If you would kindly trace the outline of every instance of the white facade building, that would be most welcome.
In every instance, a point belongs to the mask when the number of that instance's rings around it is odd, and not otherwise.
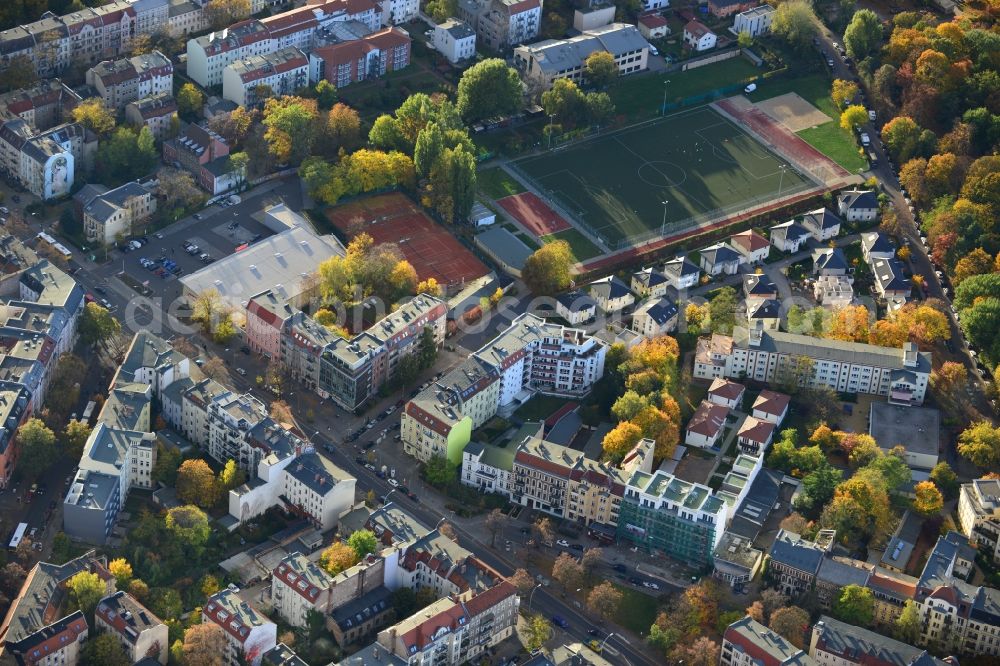
[[[771,5],[764,4],[742,12],[738,13],[734,19],[733,32],[738,35],[744,32],[748,33],[753,38],[769,33],[775,10]]]
[[[441,53],[453,64],[473,58],[476,52],[476,32],[464,21],[453,19],[449,19],[435,27],[433,38],[434,48]]]
[[[232,101],[241,106],[255,106],[262,101],[256,90],[264,89],[274,96],[278,97],[291,94],[309,84],[309,60],[303,52],[293,46],[280,50],[234,62],[224,68],[222,78],[223,98]]]

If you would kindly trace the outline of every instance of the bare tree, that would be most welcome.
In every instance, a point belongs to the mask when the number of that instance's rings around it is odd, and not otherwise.
[[[507,515],[498,508],[494,508],[488,515],[485,521],[485,525],[491,534],[491,546],[495,548],[497,535],[504,527],[508,520]]]

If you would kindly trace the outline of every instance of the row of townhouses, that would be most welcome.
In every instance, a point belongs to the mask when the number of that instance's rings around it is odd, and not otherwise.
[[[447,306],[441,299],[425,294],[417,295],[374,323],[365,331],[346,339],[332,332],[295,307],[274,288],[252,296],[246,306],[246,342],[250,349],[278,362],[291,376],[325,399],[329,398],[346,410],[353,411],[368,403],[385,383],[393,377],[402,359],[419,350],[422,336],[429,331],[435,345],[440,346],[445,338]]]
[[[95,635],[92,631],[109,634],[117,639],[131,663],[167,663],[169,642],[167,625],[126,591],[116,591],[116,581],[107,568],[107,559],[90,551],[61,565],[39,562],[29,572],[0,626],[0,658],[24,665],[78,664],[87,640]],[[92,628],[82,611],[70,609],[67,581],[80,572],[95,573],[104,586],[104,595],[95,608]]]
[[[445,456],[455,465],[462,463],[462,452],[471,439],[472,430],[481,426],[501,409],[514,407],[527,401],[536,393],[575,397],[586,395],[595,382],[603,376],[607,344],[583,331],[548,322],[527,312],[514,319],[511,326],[470,356],[466,361],[421,392],[405,406],[401,422],[401,434],[405,452],[424,462],[435,456]]]
[[[845,585],[858,585],[872,590],[875,603],[874,623],[879,630],[891,632],[906,603],[910,601],[916,602],[921,618],[921,632],[916,644],[942,653],[997,656],[1000,652],[1000,590],[967,582],[973,570],[977,551],[966,536],[952,531],[940,537],[929,554],[919,576],[909,576],[894,567],[887,568],[885,559],[876,565],[833,554],[834,533],[821,531],[816,541],[810,541],[797,534],[782,530],[771,547],[768,562],[768,571],[782,592],[793,597],[814,592],[821,607],[828,610]]]
[[[103,61],[86,71],[86,83],[94,88],[105,107],[116,112],[122,112],[129,103],[163,94],[173,94],[173,65],[169,58],[161,52],[155,50],[149,53],[122,59]]]

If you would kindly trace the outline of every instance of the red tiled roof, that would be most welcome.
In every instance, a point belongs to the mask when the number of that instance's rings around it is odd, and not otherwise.
[[[749,416],[743,423],[738,434],[738,438],[744,438],[750,441],[762,444],[769,442],[773,434],[775,427],[773,423]]]
[[[785,394],[763,389],[754,402],[753,409],[776,416],[782,415],[786,410],[790,402],[790,396]]]
[[[901,596],[907,598],[913,598],[916,594],[916,585],[913,583],[875,572],[870,578],[869,585],[875,587],[892,591]]]
[[[743,385],[724,378],[715,378],[710,386],[708,393],[711,395],[717,395],[727,400],[735,400],[739,398],[746,389]]]
[[[722,428],[729,411],[726,407],[712,403],[706,400],[701,403],[689,422],[687,428],[688,431],[703,435],[709,437],[714,437]]]
[[[769,247],[769,241],[762,236],[750,230],[748,230],[731,236],[731,242],[749,252],[752,252]]]
[[[688,33],[697,38],[701,38],[703,36],[712,32],[709,28],[696,19],[693,19],[684,26],[684,32]]]
[[[658,14],[647,14],[639,17],[639,23],[640,23],[648,28],[653,29],[668,25],[668,21],[662,16]]]

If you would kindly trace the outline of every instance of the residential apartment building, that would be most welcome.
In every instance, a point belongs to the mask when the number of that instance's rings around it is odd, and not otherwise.
[[[251,107],[261,105],[266,98],[290,95],[309,84],[309,60],[303,52],[294,47],[288,47],[279,50],[235,61],[224,68],[222,78],[223,98],[242,106]]]
[[[163,665],[167,663],[169,642],[167,626],[154,614],[125,591],[118,591],[99,602],[94,613],[96,630],[114,635],[120,642],[128,659],[134,664],[146,659],[150,659]]]
[[[701,379],[746,377],[763,382],[790,380],[801,386],[828,387],[838,392],[883,395],[893,404],[920,405],[926,394],[931,366],[931,354],[919,351],[914,343],[904,343],[902,350],[866,344],[817,339],[808,336],[777,331],[765,331],[759,326],[751,330],[737,326],[732,336],[713,335],[699,340],[694,361],[694,376]]]
[[[382,386],[394,376],[402,359],[419,351],[422,338],[427,333],[435,346],[443,345],[446,329],[447,305],[440,299],[421,293],[400,306],[395,310],[375,322],[371,327],[349,339],[336,337],[319,350],[317,392],[321,397],[332,399],[345,409],[351,411],[356,410],[374,397]]]
[[[444,455],[454,464],[461,463],[463,449],[470,440],[472,430],[496,414],[498,409],[517,401],[526,402],[535,392],[571,397],[584,396],[603,374],[607,344],[583,331],[550,323],[534,315],[526,313],[514,319],[510,327],[470,356],[468,360],[406,404],[401,423],[401,433],[405,451],[425,462],[435,455]]]
[[[747,616],[728,626],[723,635],[720,662],[720,666],[811,666],[816,663],[802,650],[796,647],[786,639],[752,618]]]
[[[736,15],[732,29],[736,36],[746,32],[752,39],[769,33],[775,11],[774,7],[764,4],[741,12]]]
[[[19,427],[29,418],[32,413],[30,392],[27,387],[19,382],[0,380],[0,488],[6,488],[16,466],[19,450],[16,434]]]
[[[116,0],[100,7],[85,7],[62,16],[54,16],[48,11],[38,21],[0,31],[0,67],[6,66],[13,58],[24,57],[34,65],[37,76],[42,79],[58,76],[73,64],[90,64],[125,53],[138,33],[138,25],[148,26],[163,11],[157,8],[149,9],[146,3],[130,3],[124,0]]]
[[[226,637],[225,664],[233,666],[246,662],[252,666],[260,666],[262,655],[277,645],[277,626],[240,597],[238,591],[233,586],[211,595],[202,610],[202,622],[212,622],[221,628]]]
[[[223,137],[201,125],[191,124],[178,136],[163,143],[163,159],[166,163],[183,169],[191,173],[197,184],[212,195],[218,195],[236,186],[235,176],[231,171],[229,163],[230,147]]]
[[[251,351],[262,355],[269,360],[280,359],[282,335],[297,311],[283,295],[270,289],[251,297],[247,304],[245,331],[245,341]]]
[[[330,589],[333,584],[333,578],[316,563],[298,552],[286,555],[272,572],[271,583],[271,598],[275,609],[287,623],[295,627],[304,628],[308,626],[308,612],[313,611],[325,614],[330,604]]]
[[[722,537],[728,522],[730,509],[738,504],[737,498],[727,493],[715,493],[706,486],[687,482],[661,471],[653,473],[638,471],[628,480],[620,508],[617,529],[617,540],[643,548],[651,552],[661,552],[670,557],[696,565],[706,565],[711,563],[712,556]]]
[[[338,88],[346,87],[351,84],[382,77],[389,73],[403,69],[410,64],[411,48],[411,39],[406,31],[397,27],[389,27],[358,39],[317,47],[310,52],[309,59],[310,81],[326,80]]]
[[[174,38],[180,38],[192,34],[203,32],[209,29],[208,17],[204,14],[204,7],[195,0],[168,0],[168,12],[167,33]]]
[[[440,599],[424,609],[378,633],[377,643],[391,654],[406,660],[410,666],[453,666],[476,661],[492,647],[505,640],[513,633],[520,601],[516,589],[510,582],[503,581],[488,589],[477,593],[471,590]]]
[[[125,106],[124,116],[127,123],[136,128],[148,127],[154,138],[159,142],[166,140],[175,127],[179,127],[176,101],[171,94],[165,93],[131,102]]]
[[[461,0],[458,4],[458,17],[474,28],[480,42],[492,50],[499,52],[508,50],[522,43],[536,39],[541,29],[542,0]]]
[[[104,595],[115,591],[115,579],[107,570],[107,560],[93,551],[89,551],[61,565],[38,561],[30,570],[24,579],[16,596],[11,602],[0,628],[0,659],[19,664],[43,666],[78,663],[82,647],[89,635],[88,623],[81,610],[69,611],[66,582],[80,572],[95,573],[104,585]]]
[[[381,25],[397,25],[407,23],[418,18],[419,8],[419,4],[418,0],[380,0],[378,3],[381,9]]]
[[[106,107],[116,112],[121,112],[127,104],[148,97],[173,93],[173,66],[171,60],[159,51],[155,50],[149,53],[122,59],[102,61],[87,71],[86,76],[87,84],[94,87]]]
[[[632,329],[644,337],[650,339],[671,333],[677,328],[679,313],[677,306],[671,299],[664,297],[660,298],[652,298],[639,305],[632,314]]]
[[[83,210],[83,224],[84,234],[88,241],[108,245],[114,244],[117,238],[131,235],[135,225],[150,218],[156,212],[157,200],[152,191],[137,182],[130,182],[95,197],[85,204]]]
[[[75,122],[65,123],[64,119],[82,99],[57,78],[39,83],[32,87],[0,95],[0,173],[42,199],[54,199],[67,196],[72,188],[77,172],[84,172],[92,165],[96,153],[97,137]]]
[[[354,21],[362,23],[372,32],[381,26],[382,9],[372,0],[326,0],[300,7],[259,20],[251,19],[239,22],[226,29],[193,39],[187,42],[188,75],[200,85],[207,87],[223,84],[223,71],[231,63],[254,56],[261,56],[290,46],[307,52],[318,45],[317,36],[333,22]]]
[[[821,563],[832,546],[834,535],[830,530],[821,531],[815,542],[806,540],[799,534],[781,529],[770,548],[768,569],[776,583],[776,587],[785,595],[796,598],[811,590],[815,582]]]
[[[507,497],[511,494],[514,452],[510,447],[502,447],[476,442],[469,442],[462,452],[462,459],[460,481],[465,485],[479,489],[483,493],[494,493]],[[542,424],[535,424],[540,432]]]
[[[529,82],[538,90],[550,89],[555,80],[567,78],[577,83],[582,82],[585,76],[584,67],[587,58],[594,52],[608,52],[613,56],[621,76],[647,70],[648,66],[649,44],[634,25],[619,22],[582,31],[579,35],[563,39],[551,39],[528,45],[519,46],[514,49],[514,65]]]
[[[1000,480],[983,478],[961,485],[958,511],[960,528],[963,534],[994,562],[1000,561]]]
[[[878,216],[879,212],[878,197],[875,191],[869,190],[855,190],[842,191],[837,197],[838,211],[841,217],[849,222],[864,221],[874,221]]]
[[[451,18],[436,26],[434,30],[433,41],[434,48],[445,56],[453,64],[470,59],[476,55],[476,34],[472,27],[463,21]]]
[[[809,644],[809,656],[819,664],[835,664],[839,666],[849,666],[853,664],[919,664],[929,666],[946,666],[949,662],[934,657],[924,650],[867,629],[846,623],[825,615],[813,626]]]

